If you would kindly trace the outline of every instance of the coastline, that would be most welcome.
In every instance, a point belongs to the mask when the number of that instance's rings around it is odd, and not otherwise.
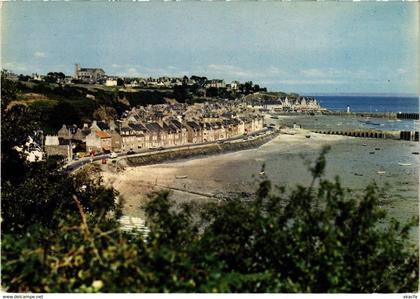
[[[307,130],[298,130],[296,135],[281,134],[257,147],[228,152],[224,151],[214,152],[210,155],[193,155],[175,160],[154,162],[156,163],[126,165],[122,171],[116,172],[108,167],[101,166],[104,183],[111,185],[119,191],[125,201],[124,214],[136,217],[142,215],[141,208],[148,198],[148,194],[160,190],[168,189],[172,191],[172,196],[177,203],[196,201],[205,202],[216,200],[220,195],[240,192],[249,193],[255,191],[256,184],[250,184],[237,179],[231,182],[218,178],[219,168],[231,163],[232,161],[239,162],[250,153],[252,154],[259,153],[263,155],[265,150],[275,144],[276,149],[285,153],[296,150],[302,145],[308,150],[318,152],[324,145],[351,137],[316,134],[312,133],[312,142],[308,145],[306,136]],[[264,162],[264,158],[255,158],[256,167],[248,178],[252,180],[257,176]],[[177,176],[188,176],[182,179],[177,179]],[[281,148],[276,147],[280,144]]]
[[[192,203],[198,210],[203,203],[220,200],[224,195],[238,195],[247,196],[255,192],[261,168],[264,163],[267,177],[275,185],[283,186],[289,189],[299,184],[306,185],[310,183],[311,178],[306,161],[314,161],[324,145],[331,145],[331,150],[327,157],[326,178],[333,180],[338,175],[344,187],[353,189],[358,194],[371,182],[375,181],[380,187],[391,186],[380,204],[387,210],[389,216],[404,222],[418,214],[418,174],[419,156],[410,154],[419,144],[415,142],[399,142],[394,140],[372,139],[311,133],[311,138],[305,138],[305,130],[298,130],[296,135],[281,134],[259,147],[240,151],[207,156],[198,156],[151,165],[135,166],[127,166],[122,172],[116,173],[102,166],[104,183],[111,185],[120,193],[124,200],[123,212],[125,216],[143,220],[144,216],[142,208],[150,193],[165,189],[171,191],[171,200],[178,206],[186,202]],[[413,164],[408,167],[399,166],[397,162],[404,160]],[[414,239],[419,238],[416,230],[413,234]],[[385,171],[385,174],[378,174],[377,171]],[[371,151],[376,151],[372,156]]]
[[[158,152],[146,153],[142,155],[128,156],[118,159],[117,162],[118,166],[124,167],[129,166],[131,167],[136,166],[146,165],[162,163],[168,161],[176,161],[180,159],[188,159],[194,157],[201,156],[214,155],[245,150],[258,147],[270,141],[280,133],[276,130],[273,131],[267,130],[264,131],[262,136],[253,137],[248,140],[239,139],[232,141],[223,141],[219,143],[214,143],[198,145],[187,145],[181,148],[172,150],[171,149],[159,151]]]

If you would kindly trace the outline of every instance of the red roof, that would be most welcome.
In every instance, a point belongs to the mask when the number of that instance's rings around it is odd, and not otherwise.
[[[107,132],[101,131],[96,131],[96,136],[97,136],[102,139],[105,138],[111,138],[111,137]]]

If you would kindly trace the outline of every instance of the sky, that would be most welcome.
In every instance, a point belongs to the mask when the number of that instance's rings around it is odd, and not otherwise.
[[[1,62],[2,68],[25,74],[39,73],[44,74],[50,71],[60,71],[73,76],[75,63],[80,63],[82,67],[101,67],[110,75],[145,77],[196,75],[227,80],[252,81],[271,90],[302,93],[404,93],[419,94],[419,4],[415,2],[250,2],[150,2],[1,2]]]

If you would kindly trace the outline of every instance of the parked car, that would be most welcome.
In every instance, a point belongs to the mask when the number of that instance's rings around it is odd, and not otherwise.
[[[135,154],[136,153],[132,150],[130,150],[126,153],[129,155]]]
[[[118,154],[114,152],[113,151],[110,155],[111,158],[117,158],[118,156]]]
[[[159,150],[164,150],[165,148],[161,146],[161,147],[156,148]]]

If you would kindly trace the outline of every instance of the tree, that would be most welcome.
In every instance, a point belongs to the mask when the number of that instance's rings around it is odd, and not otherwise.
[[[26,82],[30,80],[31,78],[30,76],[21,74],[18,76],[19,81],[22,81]]]
[[[117,86],[124,86],[124,80],[120,78],[117,78]]]
[[[188,87],[185,85],[177,85],[173,87],[173,93],[172,97],[174,98],[179,102],[184,102],[188,99],[191,98]]]
[[[117,111],[113,108],[112,107],[100,106],[99,108],[95,110],[93,114],[93,118],[96,120],[103,120],[108,121],[116,119],[117,115]]]
[[[64,73],[60,72],[49,72],[45,78],[45,81],[49,83],[57,83],[62,81],[66,78],[65,77]]]
[[[80,124],[81,120],[78,112],[74,107],[74,106],[66,102],[61,102],[59,103],[53,107],[49,118],[48,123],[51,127],[57,129],[61,128],[63,124],[69,125],[76,124]]]

